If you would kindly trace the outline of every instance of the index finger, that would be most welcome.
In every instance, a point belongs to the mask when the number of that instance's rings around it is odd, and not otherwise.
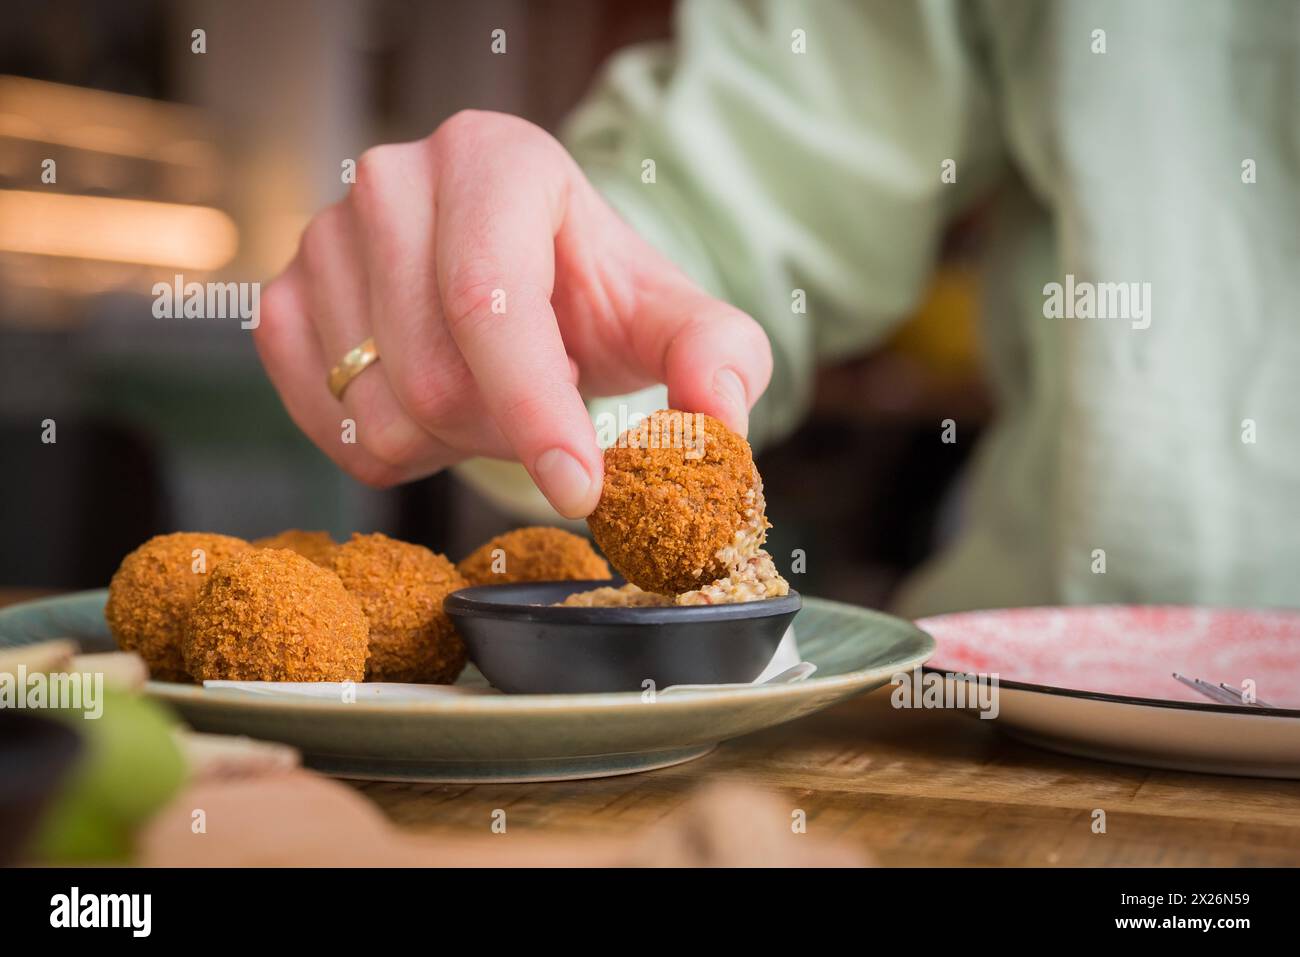
[[[599,499],[604,466],[591,420],[571,375],[569,360],[550,301],[554,280],[554,241],[563,213],[559,188],[547,189],[544,177],[521,176],[519,165],[528,161],[517,152],[483,143],[484,156],[460,156],[445,165],[438,186],[435,254],[440,298],[449,330],[473,375],[485,405],[515,453],[556,510],[572,519],[590,514]]]

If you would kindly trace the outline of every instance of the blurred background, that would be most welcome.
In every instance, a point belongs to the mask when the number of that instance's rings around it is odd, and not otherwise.
[[[206,529],[252,538],[290,527],[386,532],[459,558],[489,536],[522,523],[446,473],[395,490],[372,491],[346,477],[296,431],[261,372],[250,334],[235,320],[153,318],[155,282],[268,280],[293,256],[299,232],[314,211],[344,195],[340,164],[379,142],[420,138],[463,107],[508,111],[554,130],[612,52],[627,44],[671,37],[673,4],[667,0],[626,3],[592,0],[219,0],[50,0],[6,5],[0,30],[0,451],[0,588],[102,588],[125,553],[154,533]],[[815,559],[795,584],[804,591],[869,605],[882,605],[902,575],[929,554],[955,521],[964,457],[991,410],[978,370],[973,262],[983,235],[979,214],[954,229],[928,302],[883,348],[821,373],[814,411],[797,435],[760,455],[779,566],[796,546]],[[964,441],[949,446],[935,441],[941,419],[955,416]],[[507,29],[509,55],[490,54],[490,33]],[[203,29],[206,53],[191,52],[196,29]]]

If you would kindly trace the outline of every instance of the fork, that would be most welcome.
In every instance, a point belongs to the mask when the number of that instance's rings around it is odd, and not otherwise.
[[[1252,701],[1247,701],[1241,691],[1221,682],[1215,685],[1198,678],[1190,678],[1175,672],[1171,676],[1186,686],[1219,703],[1240,706],[1263,708],[1272,708],[1273,706],[1257,698]]]

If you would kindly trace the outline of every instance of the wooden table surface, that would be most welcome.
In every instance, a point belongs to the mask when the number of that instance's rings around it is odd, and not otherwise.
[[[401,828],[432,835],[481,836],[489,833],[494,810],[506,809],[512,833],[578,837],[619,837],[638,834],[684,804],[701,785],[720,780],[747,782],[806,814],[807,833],[864,849],[883,865],[1187,866],[1300,865],[1300,781],[1224,777],[1139,768],[1061,756],[1014,742],[998,733],[993,724],[947,711],[892,709],[887,687],[807,718],[725,743],[701,759],[668,769],[598,780],[512,785],[412,785],[372,782],[354,784]],[[0,605],[35,595],[20,589],[0,589]],[[1105,833],[1093,832],[1097,809],[1105,811]]]
[[[851,843],[868,851],[881,865],[1182,866],[1300,865],[1300,781],[1236,778],[1138,768],[1061,756],[1017,743],[996,732],[991,723],[946,711],[892,709],[887,687],[805,719],[725,743],[708,756],[676,767],[608,779],[519,785],[411,785],[371,782],[356,785],[400,826],[431,834],[479,835],[488,833],[493,809],[506,809],[512,832],[619,837],[639,831],[680,806],[699,785],[724,778],[748,782],[806,812],[808,834]],[[1105,811],[1105,833],[1093,833],[1094,810]]]

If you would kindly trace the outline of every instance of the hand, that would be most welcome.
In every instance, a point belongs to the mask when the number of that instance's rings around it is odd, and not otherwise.
[[[614,395],[666,382],[673,407],[712,414],[744,434],[749,410],[769,381],[772,360],[766,336],[748,315],[705,294],[610,211],[559,143],[531,123],[503,114],[465,112],[453,116],[423,141],[375,147],[359,158],[356,182],[346,199],[322,211],[306,226],[295,260],[264,291],[255,339],[260,356],[295,423],[335,462],[366,484],[383,487],[423,476],[475,455],[519,459],[559,513],[578,518],[595,509],[603,476],[603,461],[581,395]],[[381,359],[356,377],[337,401],[325,385],[329,369],[365,338],[374,337]],[[343,419],[355,421],[355,443],[343,442]]]

